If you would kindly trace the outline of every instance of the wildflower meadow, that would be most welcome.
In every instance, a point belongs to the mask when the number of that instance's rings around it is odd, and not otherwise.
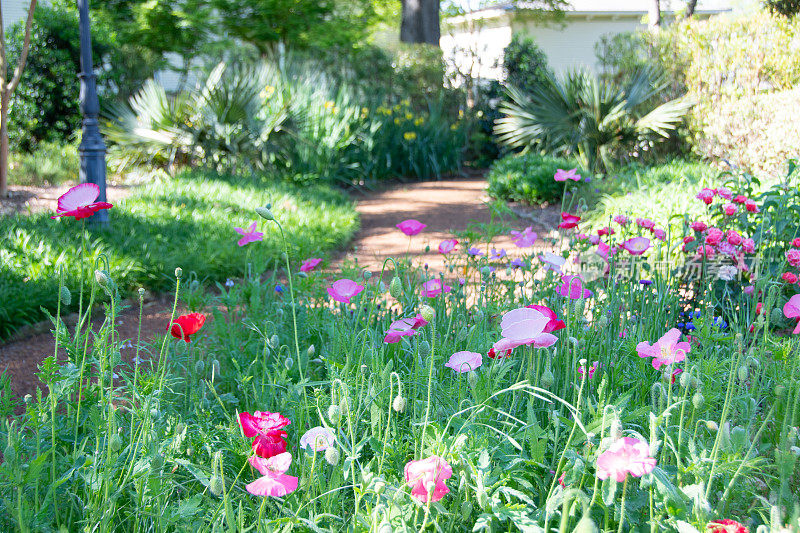
[[[371,271],[351,262],[331,269],[325,256],[294,256],[277,205],[252,206],[249,224],[229,229],[242,254],[257,258],[266,231],[278,230],[284,252],[279,266],[187,294],[182,269],[175,270],[172,315],[155,342],[120,338],[115,321],[125,304],[102,256],[79,255],[92,280],[71,291],[61,274],[56,312],[52,317],[54,352],[40,365],[41,390],[4,421],[0,488],[3,531],[577,531],[780,532],[800,529],[799,477],[800,361],[798,357],[800,238],[797,225],[782,224],[799,205],[793,196],[776,194],[791,186],[797,175],[760,193],[739,177],[723,174],[716,185],[694,191],[703,217],[651,221],[647,213],[619,212],[600,226],[583,221],[581,203],[563,197],[559,225],[545,238],[531,228],[504,228],[515,246],[507,250],[477,236],[495,231],[457,232],[437,245],[444,267],[438,272],[414,260],[426,228],[425,220],[397,220],[396,231],[408,240],[408,252]],[[97,186],[82,183],[62,196],[50,223],[67,227],[77,254],[89,245],[83,220],[113,204],[97,201]],[[556,171],[553,180],[566,186],[582,179],[577,169]],[[77,326],[68,327],[61,318],[69,309],[78,312]],[[101,304],[103,324],[90,327]],[[145,292],[137,296],[140,316]]]

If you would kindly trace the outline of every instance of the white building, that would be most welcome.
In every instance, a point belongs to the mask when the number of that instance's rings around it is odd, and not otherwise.
[[[525,10],[525,3],[501,4],[447,19],[443,23],[440,45],[446,58],[461,73],[471,72],[473,78],[502,79],[502,64],[503,50],[511,41],[513,35],[518,33],[529,35],[546,54],[551,67],[557,74],[580,65],[596,71],[597,65],[595,46],[602,36],[633,31],[647,27],[647,16],[652,0],[571,0],[562,21],[543,23]],[[705,17],[731,10],[732,0],[699,0],[694,16]],[[662,0],[662,18],[669,19],[673,13],[669,8],[669,2]],[[671,4],[677,9],[683,8],[684,1],[673,0]]]

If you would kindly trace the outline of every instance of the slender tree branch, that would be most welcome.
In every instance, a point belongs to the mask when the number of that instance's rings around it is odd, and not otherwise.
[[[38,0],[31,0],[26,22],[25,29],[24,39],[20,57],[12,80],[8,85],[8,89],[11,93],[14,91],[19,82],[26,63],[30,45],[30,39],[34,13]]]

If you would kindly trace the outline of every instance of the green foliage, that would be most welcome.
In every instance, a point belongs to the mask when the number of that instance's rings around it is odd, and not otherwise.
[[[545,82],[552,73],[545,53],[532,38],[516,33],[512,37],[511,43],[503,50],[503,66],[505,78],[505,83],[525,92],[531,91],[537,86]]]
[[[588,72],[581,70],[569,72],[562,79],[550,75],[527,92],[512,86],[506,87],[509,100],[502,103],[501,110],[506,116],[497,121],[495,131],[501,142],[513,147],[530,147],[560,156],[575,157],[586,168],[593,172],[608,171],[619,161],[631,156],[637,151],[647,151],[654,142],[666,137],[691,106],[691,101],[686,99],[671,100],[654,108],[646,104],[660,90],[662,82],[651,68],[637,72],[625,86],[599,80]]]
[[[578,166],[576,162],[568,159],[551,157],[529,152],[517,155],[508,155],[494,163],[487,174],[488,192],[492,197],[508,201],[526,202],[531,204],[548,203],[554,203],[561,200],[565,188],[580,187],[582,183],[569,180],[563,183],[554,181],[554,175],[557,169],[569,170]],[[578,169],[578,173],[586,175],[584,170]]]
[[[791,18],[800,13],[800,1],[796,0],[763,0],[765,6],[773,13],[779,14],[787,18]]]
[[[249,261],[261,267],[275,264],[281,250],[278,231],[274,226],[265,228],[264,242],[259,244],[258,254],[250,254],[237,246],[238,235],[233,227],[246,227],[258,219],[252,209],[271,202],[275,213],[280,213],[292,243],[292,253],[302,257],[318,254],[346,242],[357,228],[357,216],[351,204],[339,193],[317,186],[300,189],[274,183],[265,176],[254,176],[250,179],[190,171],[168,181],[148,184],[121,201],[110,200],[116,204],[110,212],[111,222],[109,228],[89,233],[91,264],[103,254],[110,264],[109,271],[122,291],[127,293],[141,286],[158,291],[170,283],[168,277],[178,265],[202,279],[219,280],[244,274]],[[3,217],[0,221],[0,237],[5,244],[0,252],[0,337],[6,337],[22,324],[44,319],[43,310],[55,311],[57,302],[58,271],[63,269],[69,288],[74,292],[80,282],[80,263],[81,223],[71,219],[49,220],[49,212],[33,216]]]
[[[9,168],[9,180],[11,184],[40,186],[49,185],[56,185],[66,182],[75,180],[79,173],[80,163],[77,142],[66,144],[55,142],[42,142],[31,153],[21,152],[12,153]]]

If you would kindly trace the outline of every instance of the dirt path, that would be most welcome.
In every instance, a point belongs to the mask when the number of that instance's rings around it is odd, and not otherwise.
[[[394,226],[405,219],[413,218],[427,224],[427,228],[412,239],[410,250],[416,261],[427,262],[433,271],[441,270],[443,262],[437,248],[442,239],[452,238],[452,230],[465,230],[472,221],[483,223],[490,221],[490,210],[484,203],[489,199],[485,192],[486,183],[481,173],[465,177],[427,182],[393,185],[385,189],[356,195],[357,209],[361,218],[361,228],[345,252],[333,261],[330,269],[334,272],[345,258],[356,259],[364,267],[377,269],[386,257],[405,255],[409,247],[409,239]],[[0,346],[0,371],[6,370],[10,378],[11,390],[20,397],[34,393],[39,381],[34,375],[43,359],[53,354],[54,344],[49,324],[40,324],[17,336],[15,341]],[[164,333],[170,316],[171,302],[166,298],[156,298],[145,305],[142,323],[142,341],[147,342]],[[514,216],[505,222],[511,227],[522,228],[529,225],[542,236],[555,226],[559,212],[554,208],[528,208],[515,210],[522,216]],[[61,190],[52,190],[39,196],[26,188],[27,201],[17,203],[16,211],[53,209]],[[121,340],[136,339],[138,324],[138,310],[135,306],[126,310],[117,320]],[[518,252],[508,236],[501,236],[495,240],[497,248],[505,248],[511,257]],[[132,356],[133,348],[126,348],[122,356]],[[430,245],[430,252],[424,253],[425,245]],[[101,319],[93,325],[99,328]]]

